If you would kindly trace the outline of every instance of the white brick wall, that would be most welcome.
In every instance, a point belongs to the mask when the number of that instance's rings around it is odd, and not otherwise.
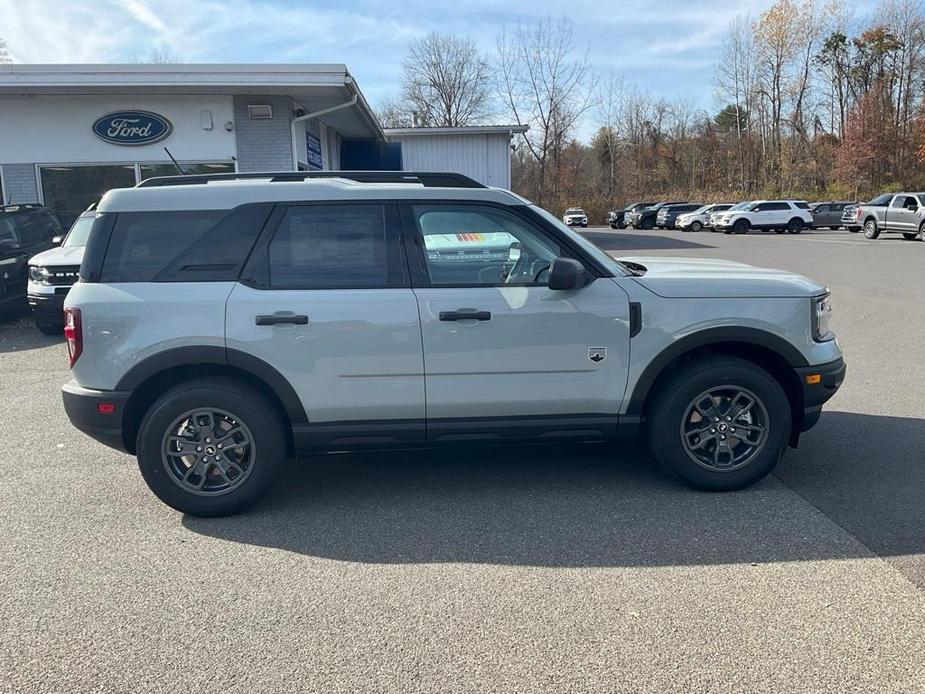
[[[242,172],[281,171],[293,171],[291,131],[292,106],[288,96],[234,96],[234,122],[238,163],[238,170]],[[248,118],[247,108],[248,104],[268,104],[272,107],[273,115],[272,119],[262,120],[252,120]]]
[[[2,177],[4,198],[3,203],[35,203],[39,202],[35,168],[33,164],[0,164],[0,173]]]

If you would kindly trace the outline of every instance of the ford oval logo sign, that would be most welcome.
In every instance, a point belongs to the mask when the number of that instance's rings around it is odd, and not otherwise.
[[[167,137],[172,132],[172,125],[166,118],[152,112],[131,110],[111,113],[99,118],[93,125],[93,131],[100,139],[116,145],[142,145],[154,143]]]

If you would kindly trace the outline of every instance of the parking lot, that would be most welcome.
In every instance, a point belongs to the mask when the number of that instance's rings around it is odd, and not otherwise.
[[[0,320],[0,691],[397,692],[436,691],[925,692],[925,369],[920,368],[925,337],[921,284],[925,273],[925,243],[886,236],[874,242],[845,231],[737,236],[589,229],[586,236],[614,254],[712,256],[789,269],[823,280],[834,290],[835,326],[849,363],[847,381],[798,450],[790,450],[775,475],[749,490],[727,494],[698,493],[666,479],[641,451],[590,446],[324,456],[298,460],[255,511],[228,519],[184,518],[149,493],[131,457],[106,448],[70,428],[58,390],[69,377],[63,340],[41,336],[22,315]]]

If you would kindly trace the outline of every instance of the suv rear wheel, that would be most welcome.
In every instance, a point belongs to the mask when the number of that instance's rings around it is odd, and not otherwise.
[[[221,516],[240,512],[255,503],[273,481],[286,456],[286,440],[283,425],[272,404],[259,392],[246,384],[228,378],[207,377],[194,379],[173,388],[158,399],[145,414],[137,436],[137,459],[143,477],[151,490],[165,503],[179,511],[197,516]]]
[[[804,227],[804,221],[799,218],[792,218],[788,223],[787,228],[787,232],[793,234],[797,234],[801,233]]]
[[[694,487],[714,491],[734,490],[753,484],[768,474],[778,462],[789,441],[791,422],[790,404],[781,386],[768,372],[751,362],[735,357],[709,357],[695,362],[674,374],[659,390],[649,409],[649,445],[655,457],[665,469]]]

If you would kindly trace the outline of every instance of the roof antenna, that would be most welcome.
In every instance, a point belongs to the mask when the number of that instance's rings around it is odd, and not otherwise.
[[[170,158],[180,175],[184,175],[186,173],[177,161],[170,152],[168,148],[165,145],[164,150]]]

